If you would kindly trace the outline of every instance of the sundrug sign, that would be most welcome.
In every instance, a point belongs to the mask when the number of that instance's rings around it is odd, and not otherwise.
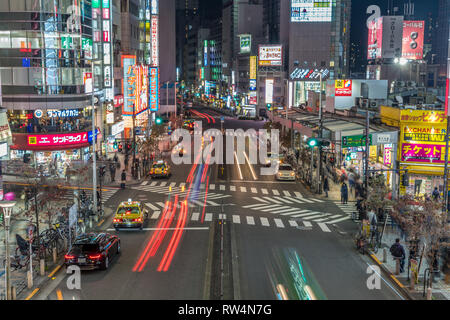
[[[336,80],[335,83],[335,96],[352,96],[352,80]]]

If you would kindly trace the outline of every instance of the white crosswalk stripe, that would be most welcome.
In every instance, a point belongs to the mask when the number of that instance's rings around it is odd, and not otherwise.
[[[212,221],[212,214],[211,213],[207,213],[205,216],[204,222],[205,221],[209,222]]]
[[[179,187],[182,188],[186,186],[186,183],[182,182],[182,184],[181,182]]]
[[[261,224],[264,226],[269,227],[270,225],[268,219],[264,217],[260,217]]]
[[[167,184],[167,182],[163,182],[159,185],[162,187],[166,186]]]
[[[303,197],[300,192],[294,192],[295,196],[298,198],[303,198]]]
[[[280,228],[285,228],[285,227],[281,219],[274,219],[274,221],[277,227]]]
[[[156,183],[158,182],[154,181],[149,185],[151,186],[155,186],[158,184]]]
[[[303,217],[301,218],[308,216],[317,215],[317,212],[307,212],[309,213],[299,214],[293,215],[291,216],[297,218],[299,217]]]
[[[243,193],[247,192],[247,191],[246,187],[240,187],[241,192],[245,192]]]
[[[276,205],[278,207],[272,207],[270,208],[266,206],[263,208],[258,210],[264,212],[269,212],[269,210],[272,214],[273,212],[273,210],[282,210],[287,208],[286,206],[282,206]]]
[[[301,218],[305,220],[310,220],[323,217],[323,214],[318,212],[315,212],[315,215],[311,216],[303,217]]]
[[[145,206],[149,207],[151,210],[156,211],[154,210],[158,210],[160,209],[151,203],[145,203]]]
[[[251,225],[255,225],[255,222],[253,217],[249,216],[246,217],[247,221],[247,224]]]
[[[154,211],[154,212],[151,217],[151,219],[156,220],[154,219],[158,219],[161,213],[161,211]]]
[[[192,216],[191,220],[194,221],[198,221],[199,219],[200,213],[198,212],[194,212],[192,215]]]
[[[257,189],[252,187],[251,189],[252,193],[257,193]]]
[[[298,225],[296,221],[289,220],[289,223],[291,227],[298,227]]]
[[[287,212],[283,214],[280,215],[284,216],[291,216],[295,214],[297,214],[297,215],[302,213],[311,212],[308,210],[302,210],[296,209],[300,211],[292,212]]]
[[[284,203],[293,204],[293,202],[289,200],[285,199],[281,197],[277,198],[278,200],[284,202]]]
[[[210,184],[210,190],[215,190],[215,184]]]
[[[143,186],[147,185],[149,181],[147,180],[143,182],[142,181],[141,186]]]
[[[240,224],[241,223],[240,216],[238,215],[233,215],[233,223],[238,224]]]
[[[297,212],[300,210],[297,208],[286,207],[282,207],[276,211],[275,211],[272,212],[270,213],[283,215],[289,212]]]
[[[306,228],[312,227],[312,223],[308,221],[303,221],[303,223],[304,227],[308,227]]]
[[[279,201],[269,197],[266,198],[266,199],[271,202],[278,204],[282,204],[284,202]]]
[[[169,187],[174,188],[176,185],[176,183],[174,182],[170,184]]]
[[[264,195],[267,195],[268,194],[268,190],[264,188],[262,188],[261,191]]]
[[[331,232],[331,231],[325,223],[318,223],[318,225],[322,230],[324,232]]]
[[[284,190],[283,193],[285,196],[289,197],[292,195],[288,192],[290,191]]]
[[[273,189],[272,190],[273,194],[277,196],[278,196],[281,194],[277,191],[279,190]]]
[[[346,216],[348,217],[343,217],[339,219],[334,220],[326,222],[328,224],[333,224],[347,220],[350,220],[350,217]]]

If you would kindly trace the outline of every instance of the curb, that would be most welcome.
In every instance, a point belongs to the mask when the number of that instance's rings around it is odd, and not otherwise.
[[[17,297],[17,300],[22,300],[18,298],[21,298],[27,301],[33,299],[39,291],[43,291],[50,283],[50,280],[61,270],[63,265],[64,265],[64,261],[60,259],[60,261],[48,275],[40,276],[38,277],[40,278],[44,278],[38,285],[31,289],[26,288],[26,289],[21,292]]]
[[[375,255],[372,251],[369,251],[369,257],[381,268],[384,273],[388,275],[393,282],[394,282],[396,287],[410,300],[415,300],[409,291],[395,276]]]

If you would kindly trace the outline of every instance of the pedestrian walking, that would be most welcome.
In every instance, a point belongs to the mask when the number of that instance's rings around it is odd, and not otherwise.
[[[433,193],[432,192],[432,197],[434,201],[438,201],[440,198],[440,193],[437,187],[435,187]]]
[[[121,189],[125,189],[126,176],[126,172],[127,171],[123,170],[121,176]]]
[[[404,271],[405,259],[406,255],[404,247],[400,244],[400,240],[398,237],[395,241],[395,243],[391,246],[390,251],[394,259],[398,259],[400,264],[400,273],[403,273]]]
[[[346,183],[344,181],[341,187],[341,203],[343,204],[347,204],[348,200],[348,187]]]
[[[329,177],[325,176],[324,180],[323,184],[324,183],[323,187],[327,198],[328,198],[329,184],[328,178]]]

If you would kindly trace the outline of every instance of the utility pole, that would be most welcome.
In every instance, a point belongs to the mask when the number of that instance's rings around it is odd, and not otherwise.
[[[133,151],[132,158],[133,159],[132,162],[131,169],[133,177],[135,176],[135,163],[136,157],[135,159],[136,154],[135,149],[136,151],[136,140],[135,121],[136,117],[135,112],[135,105],[133,102],[133,117],[132,122],[133,122],[132,126],[133,136],[133,140],[132,153]]]
[[[449,142],[450,136],[449,138],[450,123],[449,110],[450,93],[449,89],[450,81],[450,51],[448,51],[447,66],[447,80],[446,85],[447,83],[446,98],[445,111],[447,120],[446,141],[445,157],[444,180],[444,189],[443,194],[444,204],[443,212],[446,212],[448,215],[448,206],[449,202],[448,191],[449,186],[448,182],[449,176],[448,168],[449,152]],[[448,47],[450,50],[450,28],[449,33]]]
[[[323,138],[322,134],[323,130],[323,123],[322,102],[322,73],[320,73],[320,78],[319,99],[319,138],[321,139]],[[317,181],[318,185],[317,186],[317,190],[318,194],[321,194],[321,186],[322,158],[322,148],[319,144],[318,151],[318,162],[317,169],[318,167]]]
[[[365,151],[365,157],[364,174],[365,196],[367,199],[368,191],[368,183],[369,179],[368,175],[369,173],[368,166],[369,168],[370,144],[370,121],[368,104],[366,107],[366,129],[365,136],[366,140]]]
[[[93,157],[92,155],[93,163],[93,211],[94,215],[97,215],[97,172],[96,149],[96,143],[95,110],[95,99],[94,95],[95,87],[94,62],[94,60],[91,60],[92,83],[91,103],[92,105],[92,143]]]

